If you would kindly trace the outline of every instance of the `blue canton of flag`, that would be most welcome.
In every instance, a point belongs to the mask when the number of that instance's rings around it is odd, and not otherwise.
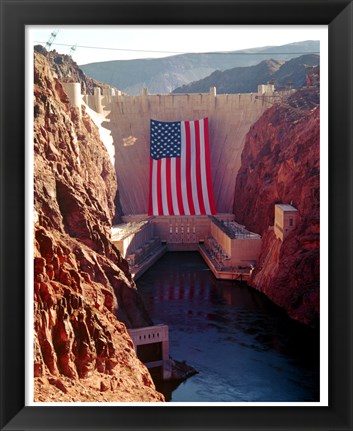
[[[158,160],[164,158],[168,158],[181,157],[181,125],[180,121],[176,122],[164,122],[153,120],[151,120],[150,135],[150,155],[154,160]]]

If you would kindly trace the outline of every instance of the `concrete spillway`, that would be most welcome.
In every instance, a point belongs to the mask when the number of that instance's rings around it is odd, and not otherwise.
[[[269,105],[262,99],[257,98],[257,94],[242,94],[216,95],[214,88],[209,94],[148,95],[146,91],[140,96],[115,95],[108,91],[101,95],[97,93],[93,96],[85,96],[84,100],[91,109],[102,115],[101,127],[109,131],[110,138],[115,150],[115,165],[117,174],[121,206],[123,214],[146,214],[148,210],[150,118],[166,121],[192,120],[209,117],[209,125],[212,179],[217,212],[228,213],[233,211],[235,183],[241,160],[241,153],[243,149],[245,137],[250,127],[261,115]]]

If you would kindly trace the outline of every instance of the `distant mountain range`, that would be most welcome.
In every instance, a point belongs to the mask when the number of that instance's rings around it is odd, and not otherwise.
[[[320,53],[320,41],[305,41],[274,47],[266,47],[219,53],[190,53],[155,59],[121,60],[93,63],[79,66],[88,76],[117,88],[131,95],[139,95],[145,86],[151,94],[162,93],[169,93],[179,87],[204,78],[210,75],[217,70],[222,71],[233,68],[253,66],[270,59],[276,62],[288,61],[305,53]]]
[[[215,71],[209,76],[201,80],[179,87],[172,92],[175,93],[207,93],[211,87],[216,87],[217,94],[228,93],[240,93],[257,92],[258,84],[265,84],[268,82],[272,82],[277,90],[287,87],[295,88],[299,88],[305,85],[308,66],[318,66],[320,61],[320,56],[315,54],[308,54],[293,59],[286,62],[273,60],[265,60],[254,66],[233,68],[225,71]]]

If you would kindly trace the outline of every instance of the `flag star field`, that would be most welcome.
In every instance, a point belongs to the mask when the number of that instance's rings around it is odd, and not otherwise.
[[[150,137],[150,154],[153,159],[158,160],[162,158],[171,157],[181,157],[181,122],[163,122],[151,120]]]

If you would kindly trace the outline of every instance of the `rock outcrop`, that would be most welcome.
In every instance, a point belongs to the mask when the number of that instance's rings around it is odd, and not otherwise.
[[[236,181],[234,213],[237,221],[244,224],[251,230],[263,235],[263,244],[258,264],[248,284],[262,291],[277,304],[287,310],[289,316],[313,327],[317,326],[319,321],[319,255],[320,233],[320,154],[319,150],[320,140],[320,123],[319,94],[317,86],[302,89],[293,94],[289,100],[278,106],[274,106],[266,111],[262,116],[249,130],[242,155],[242,163]],[[274,217],[274,207],[276,203],[290,203],[299,210],[297,227],[282,241],[276,238],[273,231]]]
[[[100,141],[97,128],[85,112],[80,115],[77,109],[69,106],[68,99],[58,79],[54,78],[49,64],[43,55],[35,52],[34,61],[34,336],[34,401],[163,401],[164,397],[157,391],[146,367],[138,360],[126,327],[148,326],[152,323],[143,306],[129,272],[127,263],[109,239],[111,222],[115,213],[114,201],[117,187],[116,175],[105,148]]]
[[[81,86],[81,94],[93,94],[95,86],[102,89],[107,88],[111,88],[110,86],[87,76],[72,58],[70,55],[60,54],[55,50],[49,51],[41,45],[36,45],[34,48],[35,52],[37,52],[45,56],[49,63],[51,70],[56,76],[59,79],[65,79],[72,80],[72,82],[80,82]]]

